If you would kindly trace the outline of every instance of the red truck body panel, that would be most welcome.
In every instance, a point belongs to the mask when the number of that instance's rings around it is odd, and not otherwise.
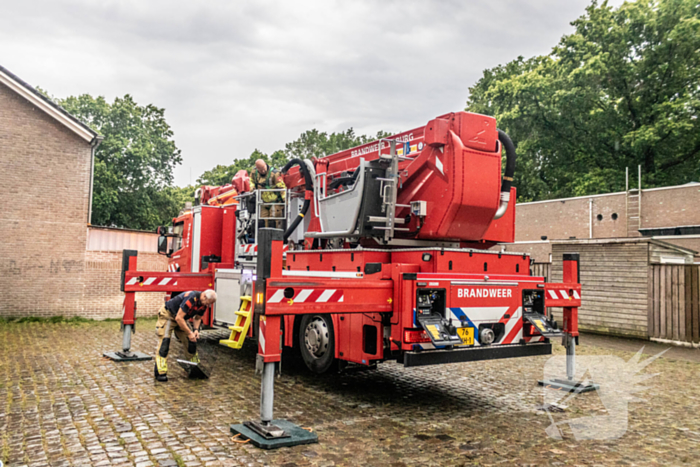
[[[425,200],[428,213],[421,218],[410,213],[409,208],[398,206],[395,217],[406,219],[405,231],[397,230],[395,239],[447,243],[460,248],[424,247],[360,247],[332,249],[310,249],[310,241],[302,251],[273,240],[269,247],[271,273],[261,290],[251,290],[255,313],[248,335],[258,338],[260,352],[266,362],[279,360],[280,345],[299,346],[299,323],[307,314],[332,318],[335,359],[366,365],[409,352],[453,350],[433,343],[418,311],[420,300],[432,293],[441,304],[446,325],[473,334],[454,347],[514,346],[545,342],[543,334],[524,317],[525,295],[536,292],[543,307],[564,307],[564,330],[577,336],[577,309],[581,302],[581,287],[574,275],[575,261],[565,261],[563,284],[544,283],[544,278],[531,276],[529,255],[486,251],[491,244],[514,241],[516,189],[511,187],[511,201],[501,219],[493,220],[502,200],[500,191],[502,177],[501,148],[494,118],[466,112],[455,112],[433,119],[424,126],[394,135],[399,155],[397,205]],[[217,272],[252,268],[260,245],[236,242],[237,206],[228,195],[246,187],[244,174],[239,175],[233,186],[203,188],[204,199],[234,204],[201,205],[174,220],[183,230],[181,249],[172,253],[168,273],[149,273],[130,270],[125,273],[125,319],[133,320],[133,292],[176,292],[216,287]],[[390,152],[387,141],[376,141],[313,161],[316,173],[325,173],[327,183],[358,169],[361,160],[374,161]],[[291,193],[309,196],[296,165],[283,177]],[[486,326],[494,331],[495,341],[482,343],[479,332]],[[319,222],[312,206],[309,232],[318,232]],[[208,313],[204,323],[213,324],[213,317]]]

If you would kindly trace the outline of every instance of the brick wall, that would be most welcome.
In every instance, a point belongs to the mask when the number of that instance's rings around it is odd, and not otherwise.
[[[121,318],[124,294],[120,292],[121,252],[87,251],[83,281],[84,292],[82,300],[85,310],[82,316],[96,318]],[[137,317],[154,316],[163,303],[165,294],[161,293],[136,293],[137,307]],[[138,269],[146,271],[167,271],[167,257],[151,253],[138,253]]]
[[[515,238],[516,242],[538,242],[544,235],[550,240],[568,239],[573,236],[578,239],[589,238],[590,232],[590,200],[592,200],[592,238],[604,238],[627,237],[626,212],[626,197],[625,192],[588,197],[563,199],[539,202],[518,204],[516,211],[516,221]],[[642,190],[641,228],[656,228],[695,225],[700,225],[700,185],[695,184],[657,189]],[[530,253],[537,262],[547,261],[552,246],[547,243],[517,243],[505,246],[507,251],[521,251]],[[700,252],[700,238],[675,238],[663,237],[664,241],[695,250]],[[700,255],[695,258],[700,260]]]
[[[0,83],[0,172],[3,176],[0,192],[3,208],[0,212],[0,285],[4,298],[0,305],[0,316],[80,316],[90,318],[116,318],[121,316],[123,295],[119,290],[121,252],[86,251],[88,229],[87,225],[91,155],[90,145],[42,111]],[[137,294],[139,316],[154,315],[162,303],[164,294]],[[167,258],[156,254],[140,253],[139,269],[161,271],[167,270]]]
[[[80,315],[86,310],[81,303],[81,285],[84,268],[91,154],[90,145],[8,88],[0,83],[0,171],[3,175],[3,182],[0,186],[0,198],[3,202],[0,220],[2,239],[0,243],[0,287],[3,291],[4,298],[0,306],[0,315],[37,315],[42,316],[65,315]]]
[[[650,190],[643,190],[642,199],[642,228],[655,228],[694,225],[700,225],[700,185],[687,185],[668,189]]]
[[[573,198],[545,202],[527,203],[517,205],[516,212],[516,241],[526,241],[541,240],[541,236],[546,236],[550,239],[589,238],[589,198]],[[592,197],[593,203],[593,237],[598,238],[625,236],[625,194],[614,194],[607,196]],[[617,214],[617,219],[613,221],[613,214]],[[596,218],[600,213],[602,220]]]

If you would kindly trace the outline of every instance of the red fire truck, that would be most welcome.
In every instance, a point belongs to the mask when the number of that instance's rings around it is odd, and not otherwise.
[[[550,283],[531,274],[529,255],[489,250],[495,244],[514,241],[515,190],[512,186],[516,157],[514,145],[492,117],[465,112],[456,112],[436,117],[424,126],[315,160],[292,160],[281,170],[287,189],[277,194],[275,203],[263,202],[263,190],[251,191],[244,174],[225,187],[202,187],[197,193],[198,202],[175,219],[171,228],[161,231],[158,250],[170,257],[168,272],[138,272],[136,252],[125,252],[123,269],[125,352],[134,322],[134,292],[170,293],[215,288],[219,300],[204,320],[207,325],[229,327],[232,336],[221,343],[238,349],[246,337],[257,340],[263,376],[262,434],[271,425],[271,376],[283,350],[298,351],[311,371],[321,373],[350,364],[370,366],[389,360],[410,366],[551,354],[550,338],[563,336],[572,365],[581,295],[576,254],[564,257],[563,283]],[[559,330],[547,310],[551,307],[563,307],[563,327]],[[281,214],[263,219],[260,212],[274,208]]]

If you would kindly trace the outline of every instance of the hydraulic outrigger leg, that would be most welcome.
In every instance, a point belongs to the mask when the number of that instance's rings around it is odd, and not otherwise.
[[[124,299],[122,325],[122,351],[106,352],[102,355],[114,361],[122,362],[151,360],[152,356],[139,352],[131,352],[131,337],[135,330],[135,322],[136,304],[134,292],[127,292]],[[136,270],[137,264],[137,251],[133,250],[123,250],[121,281],[121,291],[124,292],[124,275],[126,270]]]
[[[281,361],[282,337],[280,316],[265,316],[265,294],[266,280],[271,277],[271,271],[281,276],[282,264],[282,230],[265,228],[258,231],[258,259],[254,298],[254,319],[258,320],[257,336],[258,340],[258,353],[256,361],[256,369],[261,375],[261,392],[260,419],[230,426],[231,432],[244,440],[249,439],[252,444],[259,448],[268,449],[315,443],[319,441],[317,435],[285,420],[273,418],[274,386],[275,370]]]
[[[579,393],[592,391],[598,389],[599,385],[586,380],[580,382],[575,380],[576,373],[575,352],[579,334],[578,329],[578,307],[563,307],[563,327],[564,335],[562,339],[562,344],[566,350],[566,379],[539,380],[539,384],[548,388]],[[580,283],[579,254],[563,254],[563,283]]]

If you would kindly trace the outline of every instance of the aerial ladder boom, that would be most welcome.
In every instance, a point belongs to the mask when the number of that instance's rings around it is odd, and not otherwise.
[[[377,141],[314,160],[314,218],[319,219],[305,235],[311,238],[372,238],[382,244],[389,244],[393,240],[415,240],[486,244],[514,241],[514,209],[507,209],[515,193],[511,187],[515,164],[515,148],[506,134],[497,129],[494,117],[464,112],[456,112],[436,118],[424,126]],[[285,181],[291,190],[306,187],[298,166],[287,171]],[[502,170],[502,149],[506,149],[506,171]]]

